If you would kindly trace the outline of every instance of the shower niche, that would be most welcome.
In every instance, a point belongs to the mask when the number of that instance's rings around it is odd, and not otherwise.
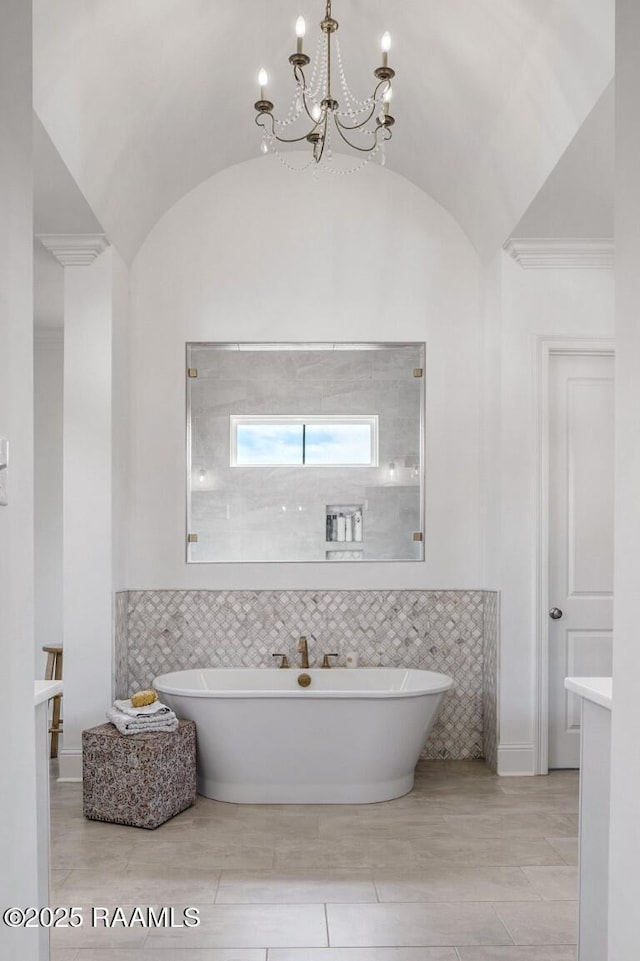
[[[187,420],[187,509],[186,554],[188,563],[421,561],[424,556],[423,518],[424,394],[424,343],[300,344],[188,343],[186,365]]]

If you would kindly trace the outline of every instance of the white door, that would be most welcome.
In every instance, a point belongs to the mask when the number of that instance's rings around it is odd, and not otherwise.
[[[575,768],[579,766],[580,724],[580,699],[564,690],[565,676],[610,676],[612,671],[613,563],[614,357],[573,354],[551,354],[549,373],[549,603],[549,768]]]

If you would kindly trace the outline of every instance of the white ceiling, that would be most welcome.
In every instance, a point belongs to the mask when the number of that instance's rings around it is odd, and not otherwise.
[[[65,165],[38,118],[34,115],[34,231],[35,235],[48,234],[93,234],[103,232],[100,224]]]
[[[258,155],[259,137],[253,121],[257,67],[266,66],[273,78],[272,93],[276,104],[288,102],[291,88],[287,58],[293,47],[293,23],[302,11],[310,27],[322,18],[323,0],[108,0],[34,0],[34,101],[37,114],[103,228],[124,256],[130,259],[158,218],[184,194],[215,172]],[[611,80],[613,72],[614,0],[334,0],[333,13],[341,23],[339,35],[352,87],[367,93],[379,55],[379,36],[388,28],[393,38],[395,137],[387,152],[387,165],[425,190],[454,215],[483,257],[490,257],[516,226]]]
[[[614,177],[615,173],[614,134],[615,115],[614,84],[611,83],[590,114],[518,225],[513,232],[513,237],[542,238],[612,238],[614,234]]]

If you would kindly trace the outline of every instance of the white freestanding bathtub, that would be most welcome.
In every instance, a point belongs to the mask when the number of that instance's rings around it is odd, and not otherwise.
[[[153,684],[163,700],[182,718],[193,720],[197,726],[199,793],[217,800],[242,803],[366,803],[393,799],[409,792],[413,786],[415,766],[436,717],[443,695],[453,684],[451,677],[430,671],[382,668],[301,670],[295,669],[197,669],[174,672],[157,677]],[[304,688],[298,682],[301,675],[307,675],[311,682]]]

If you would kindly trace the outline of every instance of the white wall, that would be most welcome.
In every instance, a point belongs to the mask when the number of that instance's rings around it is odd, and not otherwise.
[[[60,779],[74,779],[80,776],[81,731],[104,721],[104,711],[112,703],[112,612],[114,587],[120,587],[121,563],[119,540],[127,526],[121,511],[120,473],[114,465],[114,438],[119,438],[123,427],[114,428],[113,410],[119,411],[114,373],[121,367],[120,344],[126,312],[126,269],[113,247],[107,250],[90,266],[65,268],[64,426],[63,537],[64,562],[63,601],[65,660],[65,736],[60,758]]]
[[[43,678],[47,655],[42,652],[42,645],[61,644],[63,635],[62,611],[62,439],[63,351],[63,335],[61,330],[54,335],[36,331],[34,358],[34,454],[35,562],[35,642],[36,676]]]
[[[638,545],[640,538],[640,329],[637,310],[640,302],[640,176],[637,157],[640,150],[640,114],[638,110],[638,90],[640,86],[640,8],[635,0],[617,0],[616,97],[616,339],[616,437],[614,635],[611,795],[609,942],[609,961],[637,961],[639,940],[637,914],[640,897],[638,807],[640,792],[640,753],[638,745],[638,678],[640,674],[640,651],[638,619]]]
[[[478,260],[453,220],[435,202],[404,179],[372,164],[356,175],[314,180],[285,170],[273,156],[232,167],[202,184],[173,207],[154,228],[134,263],[131,276],[131,503],[129,587],[134,588],[393,588],[477,588],[481,586],[479,502],[480,322],[478,307]],[[426,563],[200,565],[185,565],[185,341],[427,341]]]
[[[0,6],[0,239],[0,435],[11,440],[9,505],[0,507],[0,649],[2,653],[2,694],[0,701],[2,791],[0,795],[0,903],[4,906],[37,904],[38,886],[36,820],[36,788],[33,683],[34,672],[33,633],[33,279],[31,48],[31,4],[22,0],[5,0]],[[0,926],[0,957],[34,961],[38,956],[38,932]]]
[[[536,355],[539,337],[612,338],[614,317],[614,271],[603,269],[576,269],[524,270],[504,252],[487,273],[487,342],[485,346],[487,431],[485,437],[485,509],[490,520],[485,561],[485,587],[501,589],[500,708],[499,772],[504,773],[534,773],[534,740],[535,600],[537,527],[535,523],[537,462],[537,395],[534,377]],[[490,389],[492,376],[499,377],[499,402]]]
[[[34,245],[34,535],[35,561],[35,677],[44,677],[47,655],[42,652],[42,645],[61,644],[63,635],[62,611],[62,452],[64,281],[64,268],[37,240]]]
[[[47,657],[42,650],[42,645],[61,644],[63,636],[62,611],[62,430],[63,380],[64,268],[37,240],[34,244],[34,536],[35,562],[35,677],[43,678]]]
[[[130,378],[128,317],[129,305],[128,270],[122,258],[116,249],[112,247],[112,345],[111,365],[112,397],[111,473],[112,545],[112,591],[118,591],[128,588],[127,571],[127,547],[129,532],[129,478],[128,474],[129,456],[129,416]]]

